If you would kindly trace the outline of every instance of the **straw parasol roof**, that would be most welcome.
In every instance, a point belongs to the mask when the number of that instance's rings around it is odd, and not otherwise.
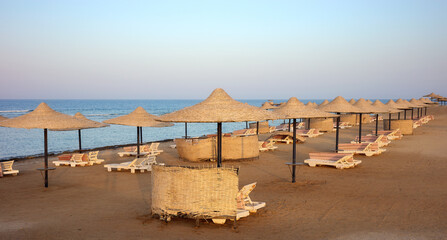
[[[323,101],[319,106],[323,106],[329,103],[329,101],[327,99]]]
[[[131,126],[144,127],[167,127],[172,126],[174,125],[170,123],[166,123],[155,120],[156,116],[153,115],[148,113],[145,109],[141,107],[137,107],[134,111],[126,115],[103,121],[105,123],[123,125]]]
[[[380,108],[378,108],[369,103],[368,101],[362,98],[361,98],[352,106],[354,106],[361,110],[362,111],[357,113],[383,113],[388,112],[388,110]]]
[[[270,109],[278,108],[277,106],[273,106],[270,102],[264,102],[262,106],[261,105],[261,109],[267,110]]]
[[[416,108],[419,107],[419,104],[410,103],[408,100],[403,100],[406,104],[412,108]]]
[[[427,105],[423,102],[414,98],[413,97],[410,101],[410,103],[418,107],[423,107]]]
[[[350,105],[351,104],[355,104],[357,102],[352,98],[353,99],[349,100]]]
[[[408,109],[412,108],[412,104],[411,106],[410,104],[405,102],[403,99],[399,98],[395,103],[397,104],[397,108],[400,109]]]
[[[308,107],[310,107],[315,108],[315,107],[314,103],[309,101],[307,104],[304,104]],[[318,105],[317,104],[317,106],[318,106]]]
[[[65,131],[68,130],[78,130],[82,129],[97,128],[107,127],[110,125],[99,122],[91,120],[87,118],[79,112],[77,112],[74,116],[75,118],[80,120],[84,120],[89,123],[89,125],[88,127],[78,128],[68,129],[64,129]],[[56,129],[55,131],[60,131]]]
[[[420,98],[418,99],[426,104],[437,104],[433,102],[429,99],[427,98],[426,98]]]
[[[339,96],[327,104],[322,106],[321,104],[318,109],[326,112],[343,113],[356,113],[360,111],[361,110],[352,105],[343,98],[344,97]]]
[[[397,109],[386,105],[379,100],[376,100],[372,105],[377,108],[385,111],[382,112],[393,113],[397,113],[401,111]]]
[[[200,122],[204,123],[209,122],[217,123],[222,122],[232,122],[255,121],[278,119],[278,117],[273,113],[248,104],[239,102],[230,97],[223,89],[219,88],[213,91],[207,99],[195,105],[170,113],[161,116],[156,119],[166,122]]]
[[[7,119],[9,119],[5,117],[0,115],[0,121],[2,121]]]
[[[1,122],[0,126],[6,127],[19,128],[31,129],[36,128],[42,129],[57,130],[68,130],[85,128],[89,128],[91,123],[85,120],[77,119],[72,116],[58,112],[52,109],[45,103],[40,103],[36,109],[29,113],[13,118],[2,121]]]
[[[368,100],[365,101],[369,103],[372,104],[374,103],[372,101],[368,99]]]
[[[308,118],[314,118],[333,117],[337,117],[338,115],[333,114],[325,112],[315,108],[311,107],[305,105],[296,98],[292,96],[287,102],[284,106],[274,110],[275,113],[282,116],[281,118],[287,119]]]
[[[432,93],[422,96],[425,97],[435,98],[437,95],[432,92]]]

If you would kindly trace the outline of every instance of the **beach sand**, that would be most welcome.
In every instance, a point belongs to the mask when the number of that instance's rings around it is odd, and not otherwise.
[[[39,158],[16,162],[15,168],[20,170],[20,175],[13,177],[9,176],[0,179],[0,239],[236,239],[447,239],[447,107],[435,107],[428,110],[436,119],[416,129],[413,135],[407,135],[401,140],[396,140],[386,147],[387,151],[379,156],[368,157],[356,155],[356,159],[362,160],[362,164],[352,169],[339,170],[331,167],[298,167],[297,183],[292,184],[290,171],[285,163],[291,161],[292,145],[279,145],[278,151],[261,153],[259,159],[251,161],[224,162],[224,165],[240,167],[240,186],[257,181],[257,186],[250,196],[254,200],[267,202],[267,206],[256,213],[238,221],[238,229],[233,231],[231,222],[221,226],[204,222],[196,229],[194,220],[176,219],[167,223],[151,217],[151,173],[107,172],[103,165],[84,167],[59,167],[50,173],[48,190],[43,187],[43,179],[37,168],[43,167],[43,159]],[[333,151],[335,142],[335,133],[327,133],[320,137],[308,139],[306,143],[297,145],[297,158],[300,163],[313,151]],[[168,164],[197,165],[179,160],[176,150],[168,147],[173,142],[167,142],[160,145],[165,151],[156,160]],[[106,163],[128,162],[132,157],[119,158],[116,153],[122,149],[111,149],[100,152],[100,158],[106,159]],[[341,142],[350,142],[358,132],[358,128],[354,127],[340,131]],[[375,123],[365,124],[363,133],[369,133],[374,129]]]

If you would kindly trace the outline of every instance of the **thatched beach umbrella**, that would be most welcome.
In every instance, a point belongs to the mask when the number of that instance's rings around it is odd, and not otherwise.
[[[376,114],[376,134],[377,136],[378,124],[378,113],[386,113],[387,111],[386,109],[378,108],[369,103],[368,101],[362,98],[360,98],[353,106],[357,107],[359,110],[360,111],[356,113],[359,113],[359,142],[361,142],[362,122],[362,115],[363,113],[372,114]]]
[[[19,128],[32,129],[36,128],[40,129],[44,129],[44,168],[39,170],[45,171],[45,187],[48,187],[48,170],[53,170],[48,168],[48,136],[47,134],[48,130],[68,130],[79,129],[88,127],[90,123],[84,120],[77,119],[72,116],[58,112],[52,109],[45,103],[40,103],[36,109],[29,113],[10,119],[5,120],[0,122],[0,126],[6,127]]]
[[[412,98],[409,102],[409,103],[414,105],[415,107],[416,105],[417,111],[417,116],[419,119],[422,115],[422,108],[426,106],[427,105],[423,102],[414,98]]]
[[[240,122],[253,121],[258,122],[258,121],[278,119],[278,117],[273,113],[248,104],[239,102],[230,97],[223,89],[219,88],[213,91],[208,98],[201,102],[192,106],[184,108],[180,110],[162,115],[156,119],[165,122],[185,122],[208,123],[217,123],[217,167],[221,167],[222,163],[222,122]]]
[[[398,109],[400,109],[404,110],[404,120],[406,120],[406,111],[412,109],[412,106],[404,101],[404,100],[400,98],[395,102],[396,104]]]
[[[80,153],[82,151],[81,134],[81,130],[83,129],[98,128],[107,127],[110,125],[99,122],[91,120],[87,118],[83,115],[80,113],[78,112],[73,116],[77,119],[84,120],[89,123],[89,125],[88,127],[80,128],[74,128],[69,130],[77,130],[78,132],[79,149]],[[56,130],[54,131],[58,131],[60,130]],[[66,131],[68,130],[63,130]]]
[[[389,120],[388,125],[389,123],[389,129],[391,129],[391,116],[394,112],[395,113],[401,112],[396,108],[394,108],[384,104],[379,100],[376,100],[373,104],[376,108],[380,109],[385,112],[388,112],[389,116]],[[376,122],[376,137],[377,135],[377,127],[378,123]],[[377,121],[377,119],[375,120]]]
[[[319,105],[320,107],[328,104],[330,102],[326,99],[321,103]]]
[[[9,119],[5,117],[0,115],[0,121],[2,121],[7,119]]]
[[[140,139],[142,143],[141,134],[142,136],[142,127],[168,127],[174,125],[170,123],[166,123],[155,120],[156,116],[148,113],[145,109],[141,107],[137,107],[134,111],[126,115],[103,121],[105,123],[121,125],[132,126],[137,126],[137,159],[140,154]]]
[[[360,110],[352,105],[342,97],[338,96],[329,103],[323,106],[319,105],[319,110],[326,111],[324,112],[329,112],[338,114],[347,113],[354,113]],[[337,117],[336,124],[336,138],[335,151],[338,152],[339,131],[339,129],[340,117]]]
[[[261,109],[264,109],[265,110],[278,108],[278,106],[274,106],[269,102],[264,102],[261,107]]]
[[[292,165],[292,182],[295,182],[296,164],[296,118],[305,118],[309,119],[314,118],[337,117],[339,115],[328,113],[312,107],[306,106],[296,98],[292,96],[283,107],[274,110],[274,112],[281,116],[281,118],[288,119],[293,119],[293,150],[292,163],[289,165]]]
[[[374,104],[373,103],[371,100],[367,99],[366,102],[370,104]]]
[[[355,104],[356,102],[356,100],[352,98],[352,99],[348,101],[350,104]]]

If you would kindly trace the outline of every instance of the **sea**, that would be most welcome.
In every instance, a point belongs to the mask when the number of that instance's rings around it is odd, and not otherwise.
[[[55,110],[66,114],[73,115],[79,112],[91,120],[101,122],[105,120],[128,114],[140,106],[153,115],[163,115],[198,103],[204,100],[0,100],[0,115],[9,118],[13,118],[30,112],[42,102],[46,103]],[[25,129],[0,127],[0,160],[20,158],[43,155],[44,149],[44,140],[43,129]],[[137,128],[131,126],[111,125],[108,127],[82,130],[82,149],[85,150],[109,146],[132,144],[136,143]],[[79,149],[78,138],[78,131],[48,131],[48,145],[49,153],[57,154],[66,151],[74,151]],[[185,123],[176,123],[171,127],[159,128],[143,127],[143,142],[149,142],[180,138],[185,135]],[[189,136],[199,136],[216,133],[216,123],[188,123],[187,130]],[[223,132],[230,132],[247,127],[245,122],[238,122],[234,123],[223,123]],[[267,99],[244,99],[238,101],[260,107]],[[304,103],[312,101],[320,104],[324,99],[299,99]],[[270,125],[280,125],[284,120],[270,121]],[[275,103],[287,101],[286,99],[273,99]]]

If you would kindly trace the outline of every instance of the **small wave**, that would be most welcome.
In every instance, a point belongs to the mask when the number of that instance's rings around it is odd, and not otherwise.
[[[1,113],[15,113],[26,112],[30,112],[33,110],[3,110],[1,111],[0,112]]]

